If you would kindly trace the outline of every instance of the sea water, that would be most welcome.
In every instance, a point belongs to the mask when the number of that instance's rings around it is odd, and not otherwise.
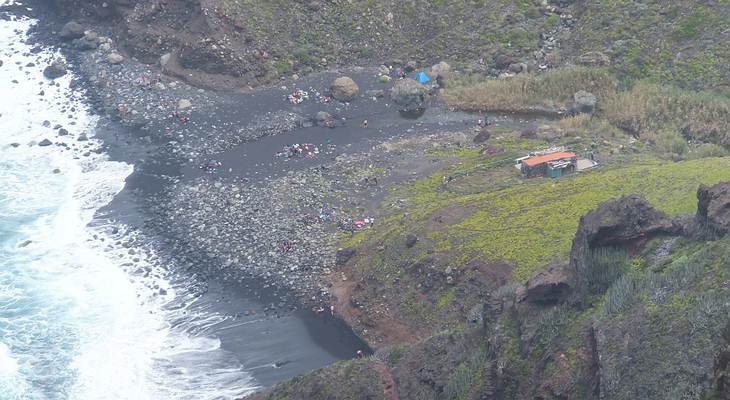
[[[33,53],[25,35],[33,20],[0,20],[0,150],[0,399],[231,399],[249,392],[256,384],[237,359],[221,350],[219,341],[213,337],[193,336],[169,323],[185,311],[171,305],[183,296],[147,258],[154,254],[151,249],[138,249],[133,257],[128,249],[113,244],[119,240],[109,232],[128,232],[127,227],[94,215],[124,187],[124,181],[133,171],[133,165],[111,161],[103,154],[95,151],[101,145],[93,139],[96,120],[86,109],[83,94],[70,89],[71,73],[52,82],[42,76],[43,67],[61,55],[51,49]],[[136,274],[128,270],[130,265],[146,265],[147,274]],[[71,134],[58,137],[55,125],[62,125]],[[44,138],[54,143],[49,146],[38,146]],[[81,134],[89,135],[90,141],[77,141]]]

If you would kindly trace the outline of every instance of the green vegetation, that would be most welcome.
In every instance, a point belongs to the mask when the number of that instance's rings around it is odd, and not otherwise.
[[[630,90],[616,93],[608,96],[600,104],[600,115],[615,125],[637,135],[651,140],[663,130],[670,130],[680,134],[686,139],[729,146],[730,142],[730,99],[709,93],[684,91],[674,88],[664,87],[646,83],[639,83]]]
[[[622,81],[633,81],[643,79],[695,89],[716,89],[727,81],[730,70],[724,61],[730,56],[730,47],[722,34],[730,27],[730,8],[726,1],[710,2],[657,0],[652,2],[634,1],[599,1],[586,3],[581,16],[573,30],[573,39],[568,43],[563,43],[563,47],[570,56],[577,56],[589,51],[601,51],[610,55],[612,72]]]
[[[589,330],[599,332],[602,338],[600,351],[602,374],[601,393],[612,399],[655,398],[702,398],[699,393],[709,393],[711,383],[703,375],[712,365],[719,344],[717,338],[727,321],[726,302],[728,291],[724,283],[730,274],[726,259],[730,253],[730,237],[717,242],[701,243],[683,240],[673,243],[670,257],[652,258],[664,252],[657,248],[665,239],[650,243],[637,259],[629,261],[625,253],[615,249],[599,250],[588,256],[589,262],[624,265],[613,270],[620,274],[603,296],[605,285],[596,288],[600,301],[584,303],[585,309],[564,304],[522,315],[507,317],[503,314],[494,333],[509,334],[501,342],[497,357],[510,372],[519,376],[513,391],[513,398],[524,398],[533,396],[534,382],[552,382],[557,377],[576,394],[576,398],[592,398],[591,361],[584,355],[592,350],[585,338]],[[527,344],[521,351],[513,344],[521,339]],[[522,326],[522,330],[515,332],[514,325]],[[679,365],[684,369],[681,373],[676,373]],[[642,261],[650,258],[655,260],[649,263]],[[613,273],[609,280],[617,277]]]
[[[603,201],[633,193],[641,193],[659,209],[673,215],[693,212],[696,206],[695,194],[699,183],[709,184],[730,179],[730,158],[696,160],[682,163],[667,163],[649,159],[639,160],[625,167],[587,173],[554,181],[538,180],[504,190],[461,196],[428,190],[429,182],[433,183],[433,179],[415,184],[411,205],[419,214],[437,211],[440,207],[456,204],[476,210],[459,223],[431,232],[430,237],[436,251],[452,254],[456,261],[462,264],[474,259],[491,260],[502,260],[516,265],[513,275],[516,280],[525,280],[538,268],[556,258],[562,258],[567,254],[580,217]]]
[[[442,310],[443,309],[447,306],[454,300],[455,296],[455,291],[453,287],[452,287],[443,292],[437,299],[436,306],[438,310]]]
[[[471,359],[464,362],[459,365],[450,376],[448,382],[444,388],[445,399],[454,400],[474,399],[478,393],[480,386],[484,384],[484,369],[489,367],[487,354],[483,351],[479,351]]]
[[[443,98],[449,105],[466,110],[473,110],[527,112],[542,109],[554,110],[570,108],[573,94],[580,90],[589,90],[598,97],[597,116],[615,126],[649,142],[656,144],[666,152],[683,156],[690,150],[685,141],[689,140],[726,146],[730,146],[730,99],[713,93],[688,91],[641,81],[626,90],[620,90],[616,81],[606,70],[577,67],[563,69],[559,69],[540,74],[525,74],[509,79],[501,79],[476,82],[472,79],[457,81],[444,92]]]
[[[488,80],[475,84],[457,84],[445,91],[441,97],[451,106],[466,110],[493,110],[517,112],[528,111],[535,108],[556,109],[569,107],[572,101],[574,93],[580,90],[589,90],[598,96],[603,97],[616,90],[617,83],[606,70],[580,67],[567,68],[551,70],[541,74],[522,74],[510,79],[500,79]]]
[[[559,25],[560,21],[560,19],[559,15],[555,14],[550,14],[546,19],[545,26],[549,29],[553,28]]]
[[[603,247],[590,250],[585,263],[578,264],[577,268],[584,268],[573,272],[578,279],[577,288],[584,297],[593,294],[601,294],[607,290],[629,267],[629,260],[627,251],[623,248]]]
[[[320,400],[337,398],[356,399],[365,397],[370,398],[381,398],[383,389],[379,384],[380,380],[378,373],[372,365],[372,360],[368,358],[345,361],[338,364],[338,368],[334,369],[329,368],[313,371],[310,376],[296,377],[289,381],[283,382],[270,389],[266,395],[268,399],[275,400],[304,399]],[[348,382],[344,385],[319,384],[319,382]]]
[[[697,9],[692,11],[689,15],[681,19],[678,23],[675,32],[676,35],[683,39],[690,39],[699,37],[701,30],[701,26],[706,22],[706,17],[705,12],[701,9]]]

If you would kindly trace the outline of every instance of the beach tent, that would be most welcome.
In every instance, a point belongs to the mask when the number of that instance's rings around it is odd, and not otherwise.
[[[422,84],[425,84],[431,81],[430,77],[424,72],[423,71],[416,73],[413,77],[413,79]]]

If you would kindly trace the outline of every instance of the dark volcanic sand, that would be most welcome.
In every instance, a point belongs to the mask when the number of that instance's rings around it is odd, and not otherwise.
[[[284,98],[286,92],[277,87],[243,94],[221,96],[221,104],[203,112],[190,113],[191,122],[200,127],[243,125],[266,112],[288,110],[310,116],[323,109],[332,113],[339,120],[335,128],[314,126],[297,128],[291,132],[269,136],[237,145],[221,153],[212,152],[193,161],[168,158],[167,154],[150,153],[151,147],[134,139],[142,133],[111,123],[100,133],[109,147],[109,152],[117,158],[131,162],[141,158],[146,162],[136,164],[136,171],[128,180],[127,186],[109,207],[111,214],[134,226],[143,226],[145,218],[158,218],[139,209],[146,195],[162,190],[169,181],[159,176],[167,176],[184,181],[200,177],[215,180],[238,176],[251,178],[251,183],[280,175],[288,171],[326,164],[339,154],[366,151],[377,143],[399,135],[424,134],[446,127],[462,127],[466,124],[473,124],[474,117],[466,114],[445,112],[440,109],[431,109],[418,119],[402,116],[384,97],[376,100],[359,98],[349,105],[339,103],[317,104],[313,98],[299,105],[290,105]],[[341,320],[332,317],[326,312],[319,314],[303,309],[291,311],[291,303],[278,307],[285,295],[273,288],[265,288],[254,277],[241,284],[224,283],[212,275],[202,283],[204,295],[189,307],[190,314],[203,310],[230,316],[230,320],[210,328],[204,333],[220,338],[223,348],[236,355],[261,385],[267,386],[276,382],[354,355],[357,350],[370,350]],[[273,155],[284,146],[295,143],[315,143],[324,152],[315,160],[278,158]],[[321,74],[296,85],[288,84],[288,88],[313,86],[323,91],[336,74]],[[206,174],[197,165],[208,157],[223,162],[223,167],[216,174]],[[185,275],[207,269],[203,267],[192,271],[180,269],[173,272],[181,283],[199,279],[200,274],[190,278]],[[359,81],[372,81],[372,75],[363,73]],[[263,309],[275,305],[277,309],[264,315]],[[332,153],[324,154],[328,144],[334,146]],[[257,310],[257,315],[244,315],[247,310]],[[361,124],[366,118],[369,122],[366,129]]]
[[[235,95],[224,95],[221,106],[213,108],[214,122],[204,113],[192,113],[191,118],[198,126],[243,124],[248,120],[253,120],[266,110],[289,110],[309,116],[324,108],[340,118],[335,128],[314,126],[297,128],[289,132],[265,137],[240,144],[220,153],[212,152],[193,161],[164,158],[165,154],[147,154],[149,146],[133,146],[135,132],[112,123],[102,133],[110,147],[110,153],[122,157],[133,154],[146,160],[129,179],[126,190],[118,196],[110,207],[116,215],[126,214],[122,220],[142,226],[147,215],[139,207],[146,193],[159,192],[169,181],[158,176],[171,176],[184,182],[192,179],[223,180],[235,177],[248,177],[254,186],[263,180],[319,165],[327,165],[336,155],[365,152],[386,139],[426,134],[450,128],[457,129],[473,125],[476,117],[462,113],[452,113],[439,108],[429,108],[420,118],[405,117],[385,99],[372,100],[360,98],[348,106],[338,103],[322,105],[311,99],[300,105],[291,105],[284,100],[285,91],[276,88]],[[235,354],[263,386],[339,360],[349,358],[359,349],[369,349],[342,321],[329,317],[327,312],[318,315],[308,310],[289,311],[291,302],[264,317],[262,309],[278,304],[286,295],[252,278],[241,284],[223,283],[214,276],[205,280],[205,294],[189,308],[192,314],[197,308],[232,316],[230,320],[205,332],[221,339],[223,348]],[[323,153],[315,159],[286,159],[273,156],[284,147],[294,143],[315,143]],[[214,174],[208,174],[199,169],[199,162],[207,158],[212,158],[222,162],[222,168]],[[325,78],[318,76],[308,78],[318,80],[321,90],[334,74],[326,74]],[[521,124],[511,118],[499,117],[504,125]],[[200,278],[185,278],[184,274],[197,271],[180,271],[182,281]],[[257,315],[243,315],[248,310],[257,310]],[[361,122],[368,119],[368,128],[363,128]],[[327,145],[334,145],[332,152],[326,152]],[[248,104],[252,105],[251,110],[241,108]]]
[[[163,127],[166,121],[153,123],[150,131],[141,131],[104,119],[97,135],[103,138],[112,158],[135,163],[135,173],[128,178],[126,187],[103,212],[107,216],[144,230],[146,220],[157,217],[146,212],[143,206],[145,197],[163,190],[170,181],[167,177],[184,181],[198,177],[214,180],[232,176],[271,177],[287,171],[326,163],[337,154],[362,151],[387,138],[402,134],[422,133],[448,125],[462,126],[466,123],[473,123],[473,117],[465,114],[453,114],[434,109],[425,113],[420,119],[405,118],[383,98],[376,100],[359,98],[350,106],[340,103],[318,104],[312,99],[295,106],[286,102],[284,89],[260,89],[252,93],[221,95],[221,105],[190,113],[191,125],[203,132],[213,127],[242,125],[270,111],[290,110],[305,115],[312,115],[323,108],[339,119],[334,129],[315,126],[298,128],[290,132],[243,143],[221,153],[212,152],[193,161],[172,157],[154,145],[138,139],[152,133],[158,123]],[[174,268],[170,271],[175,281],[202,294],[200,298],[186,307],[192,319],[186,323],[195,327],[194,314],[216,313],[229,317],[225,322],[205,329],[204,334],[221,339],[222,348],[235,355],[260,384],[266,386],[336,361],[353,357],[357,350],[371,351],[340,319],[330,317],[327,312],[319,314],[303,309],[292,310],[292,301],[281,302],[288,294],[266,287],[254,277],[241,284],[221,282],[217,277],[198,273],[209,269],[203,266],[193,269]],[[331,154],[323,154],[315,160],[275,158],[274,154],[286,144],[314,142],[324,151],[327,143],[336,146]],[[198,168],[198,163],[209,157],[223,161],[223,166],[217,174],[206,174]],[[335,74],[324,74],[309,79],[316,80],[292,86],[308,88],[316,84],[322,92]],[[152,236],[164,240],[165,232],[147,232]],[[360,126],[364,119],[369,120],[367,129]],[[169,253],[170,264],[174,265],[175,255]],[[252,310],[256,311],[256,315],[245,315]],[[158,251],[165,253],[164,243]]]

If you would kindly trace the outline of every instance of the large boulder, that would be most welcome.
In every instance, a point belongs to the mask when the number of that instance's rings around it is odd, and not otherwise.
[[[329,113],[325,111],[319,111],[315,116],[315,121],[317,125],[330,128],[334,128],[335,126],[335,120],[333,116]]]
[[[522,62],[517,62],[519,63],[514,63],[510,64],[508,68],[509,72],[516,74],[527,72],[528,68],[527,64]]]
[[[478,144],[484,143],[485,142],[491,138],[491,135],[488,126],[487,128],[486,126],[481,128],[479,132],[473,139],[473,143]]]
[[[399,109],[406,111],[411,111],[424,108],[424,104],[428,90],[425,86],[410,78],[399,80],[391,90],[391,97],[394,103],[401,107]]]
[[[408,234],[405,239],[405,244],[406,248],[410,248],[414,247],[417,242],[418,242],[418,238],[414,235],[412,234]]]
[[[578,229],[574,238],[570,255],[570,270],[575,271],[584,271],[586,258],[592,248],[611,246],[616,247],[634,247],[655,236],[662,235],[677,235],[683,232],[682,225],[654,208],[642,197],[638,195],[631,195],[600,204],[596,209],[581,217]]]
[[[124,61],[124,57],[120,54],[116,52],[111,52],[107,57],[107,61],[108,63],[113,65],[122,63]]]
[[[410,73],[415,71],[417,69],[418,65],[418,63],[414,60],[412,60],[407,62],[404,68],[404,70],[406,73]]]
[[[160,64],[163,69],[167,66],[171,59],[172,55],[171,53],[166,53],[162,55],[161,55],[159,60]]]
[[[572,109],[573,113],[576,114],[584,113],[587,114],[593,114],[597,101],[597,99],[595,95],[589,92],[581,90],[574,94],[574,103]]]
[[[701,185],[697,192],[698,204],[695,220],[703,235],[713,238],[725,235],[730,231],[730,182],[725,182],[710,186]]]
[[[72,41],[72,46],[77,49],[83,51],[87,51],[96,49],[99,47],[99,43],[97,41],[93,41],[88,39],[84,37],[85,38],[76,39]]]
[[[448,76],[451,71],[451,66],[447,63],[444,61],[440,61],[440,62],[432,66],[431,69],[432,76],[439,78],[439,77],[444,78],[448,77]]]
[[[574,280],[565,265],[559,264],[552,264],[538,271],[529,279],[525,285],[525,299],[530,302],[544,304],[553,304],[559,302],[568,298],[574,284]]]
[[[346,102],[353,100],[357,94],[359,90],[359,86],[352,79],[348,77],[339,77],[333,82],[331,86],[331,90],[332,96],[336,99],[341,101]]]
[[[192,102],[188,99],[181,99],[178,101],[177,108],[180,110],[186,110],[192,107]]]
[[[506,69],[514,62],[513,58],[511,56],[503,54],[498,54],[494,56],[494,64],[496,68],[501,70]]]
[[[58,35],[62,40],[68,41],[81,38],[84,36],[84,29],[82,25],[75,21],[70,21],[64,25]]]
[[[356,254],[356,250],[353,248],[339,248],[336,253],[336,261],[335,261],[337,266],[343,266]]]
[[[46,78],[51,79],[55,79],[60,77],[66,75],[67,71],[67,68],[63,60],[59,58],[57,59],[44,69],[43,74]]]

